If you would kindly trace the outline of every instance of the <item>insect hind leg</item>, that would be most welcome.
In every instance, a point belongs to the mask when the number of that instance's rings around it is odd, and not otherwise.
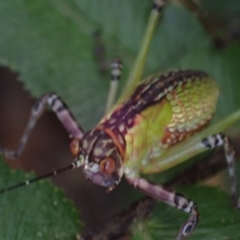
[[[226,136],[222,133],[218,133],[220,134],[215,134],[206,138],[202,139],[202,143],[206,148],[211,149],[213,149],[219,146],[223,146],[225,154],[225,156],[228,166],[228,170],[230,178],[231,184],[231,192],[232,202],[235,207],[239,209],[240,209],[240,202],[238,198],[236,183],[235,158],[235,154],[231,140]]]
[[[71,137],[79,139],[81,139],[84,133],[83,129],[77,124],[77,122],[66,105],[63,101],[59,96],[53,93],[50,94],[46,94],[41,97],[35,104],[32,109],[30,117],[27,125],[18,146],[17,150],[12,150],[6,149],[0,146],[0,154],[4,155],[5,157],[10,159],[14,159],[21,155],[22,152],[29,138],[30,134],[32,131],[37,121],[42,114],[48,104],[61,122]]]
[[[191,200],[182,195],[183,194],[173,192],[162,187],[162,186],[151,183],[144,179],[140,178],[133,178],[127,177],[127,181],[132,185],[158,201],[161,201],[169,205],[177,208],[182,210],[186,212],[190,215],[188,219],[182,226],[175,240],[182,240],[188,237],[193,231],[196,227],[199,219],[199,214],[197,210],[197,205]]]

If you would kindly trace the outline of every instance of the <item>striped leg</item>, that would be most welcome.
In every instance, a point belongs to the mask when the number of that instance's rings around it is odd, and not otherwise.
[[[190,214],[190,215],[188,219],[183,225],[180,230],[175,240],[181,240],[186,238],[192,233],[196,226],[198,222],[199,218],[199,214],[197,210],[197,205],[192,201],[188,199],[181,194],[172,192],[163,188],[162,186],[151,183],[141,178],[127,178],[127,181],[132,185],[158,201],[161,201],[166,203],[171,206],[175,207],[184,211]]]
[[[177,0],[180,2],[189,10],[193,13],[202,25],[205,30],[211,38],[216,47],[220,48],[224,48],[225,47],[235,39],[236,39],[236,37],[235,33],[238,32],[239,34],[239,28],[236,23],[236,26],[231,26],[230,22],[224,26],[220,26],[220,22],[219,22],[215,20],[203,9],[201,5],[201,1],[191,0]],[[219,31],[219,26],[221,29],[221,31]]]
[[[208,137],[202,140],[202,143],[206,148],[211,149],[218,147],[223,145],[225,153],[225,157],[228,165],[228,170],[231,182],[231,194],[233,205],[238,208],[240,208],[240,203],[238,197],[236,185],[235,163],[235,153],[232,144],[231,140],[222,133],[220,133]]]
[[[115,57],[112,62],[111,65],[111,70],[112,68],[111,75],[111,81],[110,86],[107,103],[106,106],[106,113],[109,111],[115,102],[117,91],[122,70],[122,62],[120,58],[119,57]]]
[[[217,47],[222,46],[224,40],[222,36],[221,38],[220,36],[216,30],[217,29],[217,25],[214,23],[213,18],[212,20],[203,8],[202,10],[201,4],[198,2],[200,1],[190,0],[179,0],[179,2],[180,2],[197,17],[199,21],[203,26],[205,30],[209,35],[212,39],[214,43],[215,43]]]
[[[70,135],[71,137],[81,139],[83,135],[84,131],[83,130],[78,124],[66,105],[56,94],[52,93],[53,94],[46,94],[41,97],[32,108],[31,115],[29,119],[29,121],[21,139],[17,149],[16,151],[5,149],[0,146],[0,154],[3,154],[6,158],[13,159],[17,158],[22,152],[29,138],[30,134],[34,127],[37,121],[42,114],[47,104],[50,106],[57,116]]]

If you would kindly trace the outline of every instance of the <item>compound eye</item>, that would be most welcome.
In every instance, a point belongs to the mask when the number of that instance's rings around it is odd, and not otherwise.
[[[115,163],[114,159],[110,157],[103,159],[100,163],[100,167],[101,171],[105,173],[106,174],[110,174],[115,171],[116,166]]]
[[[80,145],[80,139],[73,139],[70,144],[70,149],[71,153],[75,156],[78,156],[79,155],[81,150]]]

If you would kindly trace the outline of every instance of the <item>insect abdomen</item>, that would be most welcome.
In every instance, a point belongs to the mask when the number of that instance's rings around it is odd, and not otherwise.
[[[171,91],[166,94],[166,98],[171,106],[172,110],[172,118],[169,124],[165,127],[163,136],[161,142],[163,145],[168,146],[175,144],[180,141],[198,131],[206,125],[211,119],[215,111],[217,101],[219,93],[219,90],[214,80],[207,75],[203,76],[199,75],[197,71],[196,74],[194,74],[183,82],[179,82],[175,88]]]
[[[214,80],[207,74],[201,71],[187,70],[178,70],[176,71],[170,71],[160,74],[151,76],[137,86],[135,90],[131,93],[129,98],[125,102],[125,107],[135,120],[135,123],[132,128],[141,129],[141,127],[135,125],[147,125],[143,122],[148,122],[146,131],[152,133],[147,137],[156,139],[158,137],[160,144],[160,146],[167,147],[177,143],[196,132],[208,124],[214,114],[219,93],[219,90]],[[138,135],[138,129],[135,134]],[[126,106],[131,104],[131,106],[127,107]]]

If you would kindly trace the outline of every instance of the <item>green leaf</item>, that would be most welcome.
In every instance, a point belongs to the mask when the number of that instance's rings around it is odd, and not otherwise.
[[[142,1],[140,5],[136,0],[111,1],[107,0],[98,1],[90,0],[55,0],[45,1],[11,0],[0,2],[0,63],[6,65],[20,73],[20,79],[33,96],[37,97],[46,92],[56,91],[67,103],[82,125],[88,128],[97,123],[103,113],[108,87],[108,76],[99,76],[97,65],[94,61],[93,53],[93,31],[101,28],[109,57],[120,55],[124,61],[124,80],[137,53],[144,31],[151,6],[151,1]],[[164,11],[162,21],[154,38],[147,61],[145,76],[156,71],[161,71],[171,68],[191,68],[205,70],[211,74],[218,82],[221,89],[221,96],[217,113],[217,118],[225,116],[236,109],[240,102],[238,90],[240,71],[236,61],[240,56],[240,45],[231,45],[226,49],[222,51],[214,47],[209,37],[194,15],[179,4],[175,5],[168,3]],[[224,1],[226,6],[232,5],[228,1]]]
[[[240,238],[239,226],[240,222],[240,213],[230,205],[230,196],[215,188],[199,186],[195,186],[193,187],[179,189],[180,192],[193,199],[197,203],[200,214],[200,220],[197,227],[189,239],[194,240],[206,239],[217,240],[231,240]],[[147,221],[134,223],[133,230],[134,235],[132,240],[145,240],[160,239],[165,240],[174,239],[183,223],[187,220],[188,214],[173,208],[163,203],[157,203],[152,215]]]
[[[37,239],[76,239],[76,235],[81,232],[81,225],[78,219],[78,214],[72,202],[66,198],[65,193],[53,186],[53,184],[46,180],[3,194],[0,197],[0,225],[1,239],[7,240],[20,239],[28,240]],[[18,170],[9,170],[1,157],[0,166],[1,171],[0,178],[0,188],[2,189],[25,180],[33,177],[33,174],[24,174]]]

